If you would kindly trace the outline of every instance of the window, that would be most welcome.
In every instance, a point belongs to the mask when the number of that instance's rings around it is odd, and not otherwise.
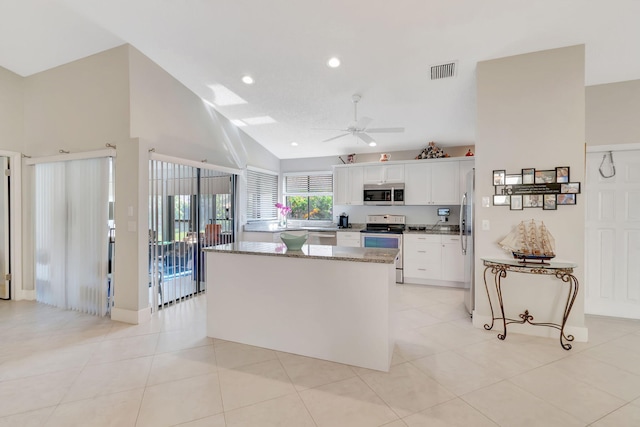
[[[284,193],[286,205],[292,208],[291,219],[298,220],[332,220],[333,196],[333,175],[330,173],[317,173],[313,174],[286,174],[284,177],[285,184]]]
[[[247,169],[247,220],[273,220],[277,219],[277,210],[275,206],[278,200],[278,175],[251,169]]]

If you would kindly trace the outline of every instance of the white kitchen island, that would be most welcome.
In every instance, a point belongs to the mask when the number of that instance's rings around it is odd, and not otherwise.
[[[207,333],[210,337],[383,371],[389,371],[394,342],[392,301],[395,290],[395,259],[399,253],[397,249],[338,247],[319,245],[304,245],[301,251],[287,251],[285,244],[244,241],[207,248]]]

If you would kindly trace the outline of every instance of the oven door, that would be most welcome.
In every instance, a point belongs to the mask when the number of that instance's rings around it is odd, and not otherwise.
[[[402,234],[379,233],[361,233],[361,246],[365,248],[387,248],[400,249],[396,261],[396,283],[403,283],[403,269],[402,246]]]

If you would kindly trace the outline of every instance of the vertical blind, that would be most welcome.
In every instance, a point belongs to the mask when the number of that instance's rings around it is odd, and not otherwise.
[[[277,218],[277,210],[275,205],[278,201],[278,175],[247,169],[247,220],[272,220]]]
[[[40,302],[63,308],[101,316],[107,314],[107,257],[109,228],[108,224],[109,196],[109,158],[35,164],[35,211],[34,215],[36,299]]]

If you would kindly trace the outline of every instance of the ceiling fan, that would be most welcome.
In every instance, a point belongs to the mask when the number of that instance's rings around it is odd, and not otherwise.
[[[354,120],[352,124],[345,129],[322,129],[325,130],[333,130],[340,131],[345,133],[324,140],[321,142],[328,142],[345,136],[352,135],[358,138],[371,146],[377,145],[375,141],[368,133],[399,133],[404,132],[404,127],[384,128],[367,128],[368,124],[374,119],[367,117],[363,117],[358,120],[357,111],[357,107],[358,103],[361,99],[361,95],[355,94],[352,97],[352,101],[354,105]]]

